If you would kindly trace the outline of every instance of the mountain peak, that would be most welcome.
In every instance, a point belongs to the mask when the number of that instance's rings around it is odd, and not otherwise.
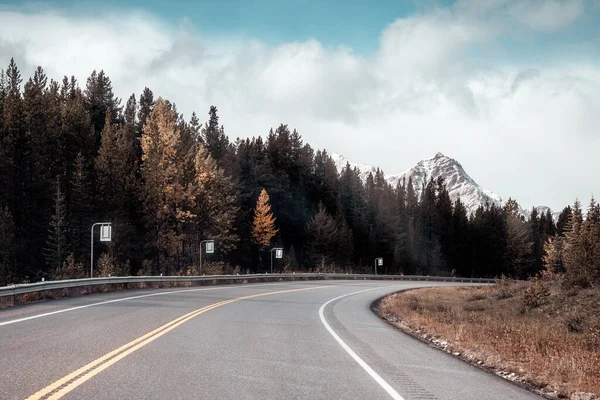
[[[422,189],[433,177],[434,181],[439,177],[443,178],[452,201],[455,202],[459,197],[469,214],[474,214],[478,207],[489,203],[501,206],[503,202],[500,196],[490,191],[484,189],[470,177],[458,161],[445,155],[438,151],[433,158],[421,160],[412,168],[402,173],[393,175],[385,174],[385,180],[394,187],[401,183],[407,184],[411,180],[414,187],[418,194]],[[359,169],[359,176],[364,183],[370,173],[375,173],[376,168],[370,165],[349,162],[345,157],[336,153],[330,153],[339,173],[346,167],[346,162],[350,163],[351,167]],[[538,206],[538,212],[546,212],[547,208]],[[521,214],[527,217],[530,213],[521,209]],[[553,218],[557,218],[558,213],[554,213]]]

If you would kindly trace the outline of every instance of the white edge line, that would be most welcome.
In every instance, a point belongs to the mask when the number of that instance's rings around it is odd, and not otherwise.
[[[136,296],[121,298],[95,303],[78,306],[30,316],[12,320],[0,322],[0,326],[3,326],[17,323],[58,314],[87,308],[102,305],[119,302],[155,296],[166,295],[175,293],[192,292],[198,291],[219,290],[243,287],[258,287],[282,285],[279,283],[271,283],[269,284],[251,284],[231,285],[207,288],[187,289],[178,290],[155,293]]]
[[[324,310],[327,305],[339,299],[349,296],[365,292],[385,288],[383,287],[379,287],[377,288],[368,289],[347,294],[331,299],[322,305],[319,310],[319,316],[322,322],[325,327],[333,337],[342,347],[365,371],[395,400],[404,400],[404,398],[375,371],[350,348],[336,333],[327,322],[324,316]]]

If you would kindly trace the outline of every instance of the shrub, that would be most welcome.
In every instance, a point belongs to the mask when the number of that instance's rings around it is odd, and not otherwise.
[[[87,277],[87,273],[83,264],[79,262],[76,262],[74,255],[72,253],[67,256],[67,258],[60,267],[55,270],[54,275],[54,279],[56,280],[75,279],[79,279]]]
[[[115,260],[107,253],[102,253],[97,263],[97,272],[96,276],[106,277],[111,276],[125,276],[125,269],[129,270],[129,265],[128,263],[124,265]]]
[[[137,271],[137,275],[140,276],[151,276],[153,273],[153,262],[149,260],[145,259],[142,263],[142,267]]]
[[[525,289],[522,300],[522,305],[525,310],[535,308],[543,304],[545,298],[550,295],[550,292],[547,283],[538,278],[534,278],[534,281]]]
[[[222,261],[213,261],[203,264],[202,269],[202,274],[209,275],[221,275],[223,274],[226,267],[225,263]]]

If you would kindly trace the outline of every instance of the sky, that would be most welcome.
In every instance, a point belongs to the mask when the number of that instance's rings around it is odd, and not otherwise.
[[[204,121],[210,105],[216,105],[229,138],[259,136],[282,123],[297,129],[312,147],[340,153],[354,162],[379,166],[388,174],[399,173],[440,152],[459,161],[476,182],[506,199],[513,197],[523,206],[546,205],[557,211],[578,198],[586,205],[592,195],[600,196],[600,0],[503,0],[411,1],[300,0],[106,1],[82,1],[12,2],[0,1],[0,65],[6,65],[13,56],[26,79],[40,64],[51,78],[74,75],[82,84],[94,69],[103,69],[112,80],[116,94],[125,100],[134,92],[137,97],[147,85],[156,95],[172,100],[187,119],[194,110]]]

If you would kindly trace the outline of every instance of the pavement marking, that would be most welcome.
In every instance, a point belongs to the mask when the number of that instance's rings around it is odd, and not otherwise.
[[[122,298],[115,299],[101,302],[83,305],[54,311],[21,318],[2,322],[0,322],[0,326],[3,326],[26,321],[39,318],[46,317],[58,314],[87,308],[102,305],[125,301],[149,297],[177,293],[201,291],[216,290],[220,290],[243,287],[256,287],[273,286],[284,285],[280,283],[272,283],[270,284],[254,284],[230,285],[219,287],[188,289],[169,291]]]
[[[227,304],[247,299],[271,295],[311,290],[334,287],[338,285],[329,285],[325,286],[315,286],[256,294],[234,298],[209,305],[184,315],[110,352],[56,381],[28,397],[27,400],[31,400],[50,399],[54,400],[59,399],[99,373],[139,349],[193,318],[203,313]]]
[[[379,288],[375,288],[363,290],[339,296],[328,301],[321,306],[319,310],[319,316],[324,326],[333,337],[352,358],[376,381],[394,400],[404,400],[404,398],[362,359],[340,338],[327,322],[324,316],[324,310],[327,305],[339,299],[349,296],[365,292],[385,288],[380,286]]]

